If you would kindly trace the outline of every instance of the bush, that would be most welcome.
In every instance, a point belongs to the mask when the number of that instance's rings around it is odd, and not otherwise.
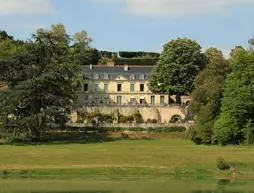
[[[198,135],[196,131],[194,126],[193,126],[189,127],[189,128],[187,132],[187,138],[192,141],[196,144],[201,144],[202,142],[202,140]]]
[[[114,119],[114,115],[112,114],[101,114],[99,118],[99,122],[113,123]]]
[[[155,128],[148,128],[148,132],[153,133],[159,133],[157,132],[163,133],[178,132],[182,132],[186,131],[186,128],[184,127],[159,127]]]
[[[133,118],[134,117],[137,123],[144,123],[144,120],[140,112],[138,111],[134,114]]]
[[[158,121],[155,119],[149,119],[151,118],[147,119],[146,123],[151,123],[156,124]]]
[[[216,160],[216,164],[218,169],[221,170],[226,170],[230,169],[230,166],[228,165],[223,157],[218,157]]]
[[[127,129],[127,130],[135,132],[142,132],[147,130],[141,127],[133,127],[135,128],[131,128]]]
[[[133,115],[125,116],[120,114],[119,117],[119,123],[126,123],[130,122],[130,123],[134,121],[134,116]]]
[[[79,119],[75,122],[78,123],[84,123],[84,120],[80,119]]]

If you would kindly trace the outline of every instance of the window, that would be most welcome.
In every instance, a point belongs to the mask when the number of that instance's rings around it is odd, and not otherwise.
[[[104,74],[104,79],[107,80],[108,80],[108,74]]]
[[[143,92],[144,90],[144,84],[140,84],[140,91]]]
[[[130,75],[130,80],[135,80],[135,75],[133,74]]]
[[[99,84],[95,84],[95,91],[99,91]]]
[[[132,97],[130,102],[133,106],[135,103],[135,99],[133,98]]]
[[[105,103],[108,104],[109,104],[109,97],[107,96],[103,99],[105,99]]]
[[[117,96],[117,104],[120,105],[122,104],[122,96]]]
[[[108,84],[104,84],[104,91],[107,92],[108,92]]]
[[[133,92],[135,91],[135,85],[134,84],[130,84],[130,91]]]
[[[122,85],[121,84],[117,84],[117,91],[120,92],[122,91]]]
[[[164,104],[165,100],[165,97],[164,96],[160,96],[160,104]]]
[[[98,80],[99,79],[99,75],[97,74],[95,74],[94,77],[95,80]]]
[[[145,99],[143,98],[140,99],[140,104],[143,105],[145,104]]]
[[[151,104],[155,104],[155,96],[151,96]]]
[[[87,103],[88,103],[89,99],[88,95],[85,95],[84,98],[84,102]]]
[[[88,84],[84,84],[84,91],[88,91]]]
[[[144,80],[144,74],[141,74],[139,77],[140,80]]]
[[[99,97],[97,96],[95,96],[95,104],[98,104],[99,102]]]

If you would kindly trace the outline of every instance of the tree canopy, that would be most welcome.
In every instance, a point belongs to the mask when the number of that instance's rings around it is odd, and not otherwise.
[[[180,96],[185,93],[189,93],[193,90],[194,86],[194,80],[197,75],[201,69],[203,69],[206,63],[205,56],[201,52],[201,47],[196,41],[185,38],[177,38],[179,39],[172,40],[165,44],[163,51],[160,56],[159,60],[150,75],[149,82],[149,86],[150,90],[157,93],[161,93],[176,94],[176,103],[180,103]]]
[[[1,104],[0,102],[1,119],[3,124],[1,130],[6,137],[11,137],[16,139],[31,140],[39,140],[42,132],[48,129],[56,128],[60,128],[64,126],[68,118],[68,110],[77,96],[77,92],[80,87],[80,71],[78,63],[74,58],[78,51],[71,47],[73,45],[70,37],[66,32],[64,25],[59,24],[57,25],[52,25],[50,29],[40,29],[32,36],[33,40],[23,45],[22,51],[14,53],[0,60],[1,74],[0,81],[8,81],[9,89],[1,92],[0,96]],[[84,38],[79,42],[75,42],[75,44],[87,44],[81,41],[88,41]],[[15,49],[17,45],[12,45]]]
[[[221,113],[218,120],[215,122],[214,131],[214,137],[218,142],[223,145],[228,144],[233,144],[243,142],[245,137],[244,132],[246,124],[253,124],[254,112],[254,52],[250,51],[241,50],[236,53],[230,60],[230,64],[232,71],[227,78],[224,89],[222,102]]]
[[[222,91],[225,80],[230,71],[229,63],[223,56],[220,51],[214,48],[206,50],[205,55],[208,57],[209,61],[205,69],[196,77],[195,84],[195,89],[191,95],[192,100],[191,101],[191,108],[196,115],[195,126],[195,131],[196,133],[195,140],[199,142],[206,143],[211,143],[212,141],[213,129],[214,123],[218,117],[220,113],[221,101],[222,95]]]

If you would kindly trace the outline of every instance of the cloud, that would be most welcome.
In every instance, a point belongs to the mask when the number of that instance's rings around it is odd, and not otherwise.
[[[91,0],[92,2],[105,3],[117,3],[123,5],[122,11],[136,15],[155,17],[156,16],[181,16],[196,15],[203,14],[220,11],[226,10],[229,6],[233,5],[242,4],[254,4],[254,0]]]
[[[0,0],[0,15],[4,15],[21,14],[42,14],[52,12],[55,10],[50,0]]]

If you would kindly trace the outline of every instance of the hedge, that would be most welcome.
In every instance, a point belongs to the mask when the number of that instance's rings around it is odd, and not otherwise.
[[[122,132],[126,131],[141,132],[146,131],[150,133],[163,133],[178,132],[182,132],[186,131],[186,128],[184,127],[164,127],[150,128],[146,129],[142,127],[122,128],[124,127],[91,127],[81,128],[77,128],[73,127],[75,128],[69,128],[66,130],[73,131],[90,131],[102,133],[103,132]]]
[[[123,58],[131,58],[144,57],[159,58],[160,54],[159,53],[151,52],[135,51],[119,51],[119,56]]]
[[[126,59],[122,58],[118,58],[114,60],[115,65],[122,65],[126,64],[131,65],[156,65],[156,64],[158,60],[159,59],[150,59],[136,58],[130,59],[132,58]]]
[[[184,127],[159,127],[155,128],[148,128],[148,132],[153,133],[163,133],[178,132],[182,132],[186,131],[186,128]]]

